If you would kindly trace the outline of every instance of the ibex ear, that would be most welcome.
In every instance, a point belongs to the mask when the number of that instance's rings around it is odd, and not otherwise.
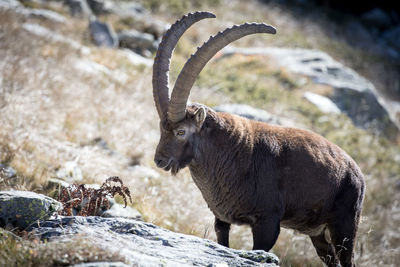
[[[201,107],[197,109],[194,114],[197,128],[200,130],[206,118],[206,109],[203,107]]]

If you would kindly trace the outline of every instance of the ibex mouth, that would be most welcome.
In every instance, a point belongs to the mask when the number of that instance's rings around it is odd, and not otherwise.
[[[171,174],[174,175],[176,175],[180,169],[179,165],[180,164],[172,159],[170,159],[165,167],[162,168],[166,171],[170,171],[171,169]]]
[[[173,163],[173,159],[171,158],[168,162],[166,166],[162,168],[166,171],[169,171],[172,167]]]

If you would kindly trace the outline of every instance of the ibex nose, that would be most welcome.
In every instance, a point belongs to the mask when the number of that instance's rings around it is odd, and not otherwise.
[[[161,156],[155,155],[154,161],[157,166],[157,167],[161,168],[165,167],[166,163],[167,162],[160,157]]]

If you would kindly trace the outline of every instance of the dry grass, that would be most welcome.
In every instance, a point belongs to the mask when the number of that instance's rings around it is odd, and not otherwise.
[[[45,242],[34,239],[22,238],[15,236],[1,229],[0,230],[0,266],[24,266],[28,267],[57,266],[68,266],[84,262],[96,262],[100,261],[119,262],[126,262],[126,260],[123,256],[105,249],[98,245],[90,243],[84,235],[78,235],[62,241],[47,241]]]
[[[91,47],[88,55],[66,43],[35,36],[26,32],[20,25],[27,20],[10,12],[0,12],[0,59],[0,126],[0,163],[6,163],[17,170],[18,178],[7,184],[0,184],[0,189],[14,187],[43,192],[47,178],[55,176],[56,170],[67,161],[76,160],[83,173],[84,182],[100,182],[110,176],[121,176],[131,191],[135,207],[142,212],[146,220],[175,231],[192,234],[216,240],[213,229],[213,216],[190,177],[188,170],[183,170],[175,177],[155,168],[152,158],[158,139],[158,118],[153,105],[151,79],[151,68],[135,65],[129,62],[121,51]],[[298,83],[299,77],[278,69],[258,58],[234,57],[230,59],[215,60],[203,72],[193,91],[192,99],[213,106],[223,103],[240,102],[263,108],[277,115],[295,120],[298,126],[312,129],[338,144],[351,154],[360,165],[366,175],[367,191],[363,221],[360,228],[356,257],[360,266],[384,265],[393,266],[400,261],[400,237],[397,229],[400,222],[399,189],[395,186],[399,179],[400,153],[399,146],[354,127],[349,119],[344,116],[324,115],[301,97],[304,90],[326,90],[314,86],[310,83]],[[222,28],[248,20],[265,21],[278,26],[280,34],[276,37],[264,36],[243,39],[238,45],[270,45],[318,48],[326,37],[321,29],[311,23],[305,30],[298,24],[296,18],[277,7],[267,8],[255,1],[231,1],[231,12],[225,12],[223,2],[218,6],[207,8],[217,14],[218,19],[212,23],[201,22],[188,32],[177,48],[173,59],[172,80],[176,77],[179,70],[194,47]],[[321,266],[308,237],[283,229],[274,250],[279,255],[284,266]],[[48,23],[32,21],[76,40],[82,40],[88,44],[84,21],[74,20],[65,25],[56,27]],[[236,248],[251,248],[251,236],[248,228],[233,227],[231,245]],[[341,44],[336,42],[330,53],[340,50],[336,57],[344,57],[353,50],[347,46],[340,51]],[[106,142],[110,150],[99,147],[92,141],[99,137]],[[137,169],[139,164],[153,170],[154,174],[145,174]],[[176,15],[168,17],[159,9],[156,15],[165,17],[171,22],[176,19]]]

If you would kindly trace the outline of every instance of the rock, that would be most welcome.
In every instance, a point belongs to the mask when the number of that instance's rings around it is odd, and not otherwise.
[[[64,1],[64,5],[65,5],[69,8],[70,14],[73,17],[89,17],[92,13],[86,1],[87,0],[66,0]]]
[[[53,188],[58,189],[58,188],[62,189],[68,187],[70,184],[66,182],[63,180],[55,178],[50,178],[47,180],[48,186],[48,188]]]
[[[4,0],[0,1],[0,8],[7,9],[15,9],[21,7],[22,7],[22,5],[19,1],[15,0]]]
[[[225,104],[227,105],[223,105],[215,107],[214,109],[219,112],[225,112],[234,114],[254,120],[265,122],[273,124],[281,124],[280,120],[278,118],[264,110],[258,109],[247,105],[241,104]]]
[[[155,38],[161,40],[161,38],[165,32],[169,29],[171,25],[164,22],[160,21],[156,19],[149,20],[147,20],[143,21],[142,27],[142,31],[148,33],[152,34]],[[157,45],[158,47],[158,42]]]
[[[6,165],[2,164],[0,164],[0,183],[4,178],[5,180],[10,179],[16,177],[16,171],[12,168]]]
[[[61,207],[61,203],[49,197],[29,191],[0,191],[0,227],[17,227],[21,229],[24,229],[31,225],[39,220],[47,220]]]
[[[153,60],[142,56],[128,49],[122,49],[122,51],[121,51],[126,57],[126,58],[131,64],[136,65],[152,66],[153,64]]]
[[[82,172],[78,165],[77,160],[73,161],[69,161],[64,163],[64,164],[56,173],[57,178],[61,179],[68,182],[72,182],[81,181],[83,178]]]
[[[89,28],[91,36],[93,41],[97,46],[116,47],[118,42],[117,38],[114,32],[110,26],[108,24],[100,22],[95,19],[91,19],[89,24]]]
[[[386,107],[385,101],[378,95],[372,83],[359,75],[351,69],[344,66],[322,51],[305,49],[275,48],[276,47],[264,48],[237,48],[229,47],[224,49],[222,53],[229,56],[237,53],[248,55],[265,55],[275,59],[278,64],[293,72],[305,75],[312,78],[315,83],[324,84],[333,87],[334,91],[333,95],[329,97],[337,106],[342,112],[348,115],[356,126],[390,136],[397,134],[400,128],[400,124],[396,119],[395,115],[390,109]]]
[[[32,17],[51,21],[57,23],[66,23],[67,19],[63,16],[53,11],[47,9],[25,8],[20,2],[13,0],[4,0],[0,1],[0,8],[7,9],[12,9],[17,13],[28,17]]]
[[[69,39],[62,35],[50,30],[49,29],[37,24],[28,23],[24,23],[22,26],[24,30],[34,35],[41,37],[46,38],[55,42],[59,42],[64,43],[69,45],[75,49],[79,49],[82,53],[83,54],[89,54],[91,50],[87,47],[82,45],[78,42],[71,39]]]
[[[176,233],[166,230],[149,223],[130,219],[116,218],[90,217],[63,217],[57,219],[49,220],[33,226],[28,230],[41,239],[48,239],[57,240],[61,242],[65,239],[69,239],[74,235],[84,235],[86,240],[100,244],[106,249],[112,252],[121,253],[131,266],[135,265],[147,267],[152,266],[261,266],[268,267],[276,266],[280,263],[274,254],[261,251],[247,251],[230,249],[208,240],[193,236]]]
[[[306,92],[305,91],[304,96],[307,100],[313,104],[321,111],[325,113],[329,113],[340,114],[341,112],[334,102],[333,102],[328,98],[327,97],[312,93],[313,92]]]
[[[124,205],[118,203],[114,203],[114,201],[110,201],[110,203],[113,203],[110,209],[107,210],[100,214],[103,217],[123,218],[127,218],[141,220],[142,218],[142,214],[140,213],[135,209],[129,206],[124,207]]]
[[[143,56],[151,56],[151,52],[153,52],[157,50],[157,43],[154,38],[153,35],[146,33],[139,32],[135,30],[125,30],[127,31],[123,31],[118,34],[119,46],[124,48],[128,48],[139,54]]]
[[[390,27],[392,24],[392,20],[390,15],[388,14],[383,10],[379,8],[373,8],[373,9],[361,15],[361,18],[360,16],[362,22],[369,26],[376,27],[381,29]]]
[[[128,265],[122,262],[91,262],[87,263],[82,263],[73,265],[70,267],[128,267],[131,265]]]
[[[102,0],[86,0],[91,10],[95,15],[99,15],[110,14],[113,7],[114,7],[114,3],[112,1]]]
[[[112,74],[111,70],[106,67],[103,65],[90,60],[84,58],[82,59],[78,58],[80,59],[75,59],[72,64],[78,70],[85,73],[93,75],[103,75],[105,74],[111,76]]]
[[[25,9],[30,17],[33,17],[48,20],[57,23],[66,23],[67,21],[67,19],[63,16],[53,11],[45,9]]]
[[[384,39],[392,46],[397,49],[400,50],[400,26],[398,26],[393,28],[392,28],[384,32],[383,35]]]
[[[147,17],[148,20],[150,15],[149,13],[143,6],[138,3],[130,1],[117,1],[113,3],[115,4],[111,6],[110,7],[109,12],[113,13],[123,18],[127,18],[129,17],[136,18],[141,17],[139,18]]]
[[[130,172],[131,176],[132,176],[143,179],[149,178],[152,179],[157,179],[160,177],[159,173],[154,170],[154,169],[143,166],[137,165],[133,166],[131,166],[128,168]]]
[[[348,42],[353,46],[366,49],[370,49],[371,43],[375,42],[377,40],[373,36],[370,31],[371,29],[366,30],[368,29],[358,20],[353,18],[347,18],[342,22],[343,24],[342,30],[346,37]]]

